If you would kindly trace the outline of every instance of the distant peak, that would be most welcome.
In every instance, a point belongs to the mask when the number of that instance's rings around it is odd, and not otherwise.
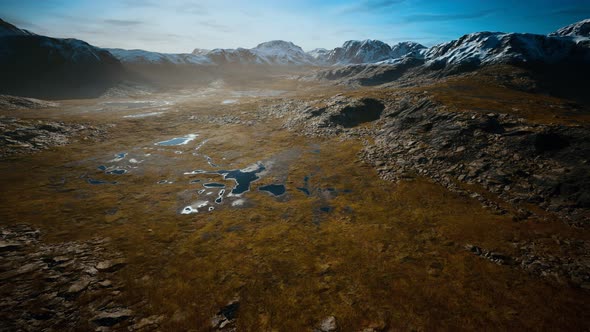
[[[273,41],[269,41],[258,44],[254,49],[271,48],[276,49],[278,48],[282,49],[301,48],[291,42],[280,40],[271,40]]]
[[[550,34],[550,36],[569,36],[573,37],[575,36],[590,37],[590,19],[586,19],[581,21],[565,26]]]
[[[26,30],[17,28],[17,27],[1,19],[0,20],[0,36],[19,36],[34,35],[34,34]]]
[[[197,55],[205,55],[211,51],[212,50],[207,49],[195,48],[192,53],[192,54]]]

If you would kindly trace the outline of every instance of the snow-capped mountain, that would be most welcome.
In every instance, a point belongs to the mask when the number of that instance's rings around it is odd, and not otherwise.
[[[401,58],[407,55],[427,49],[426,47],[416,42],[407,41],[405,42],[401,42],[392,46],[390,54],[390,59],[394,59]]]
[[[310,55],[306,53],[298,46],[290,42],[278,40],[262,43],[251,49],[240,48],[236,49],[216,49],[209,51],[198,49],[194,49],[193,54],[197,53],[208,58],[214,63],[219,64],[247,64],[270,65],[300,66],[309,65],[315,65],[315,59]]]
[[[312,50],[307,52],[307,53],[315,59],[317,59],[321,57],[326,56],[330,51],[324,48],[317,48]]]
[[[197,55],[205,55],[211,51],[212,50],[207,49],[195,48],[192,53],[192,54]]]
[[[152,52],[137,49],[133,50],[115,49],[107,48],[109,52],[123,63],[150,64],[172,64],[179,65],[183,64],[200,65],[209,65],[213,63],[210,58],[204,55],[186,54],[172,54]]]
[[[256,55],[249,49],[241,48],[235,49],[214,49],[207,53],[205,56],[209,57],[215,64],[253,64],[260,63]]]
[[[590,19],[586,19],[564,27],[550,34],[550,36],[562,36],[577,37],[575,36],[584,37],[590,37]]]
[[[42,60],[47,63],[80,64],[119,63],[109,52],[77,39],[60,39],[37,35],[26,30],[20,29],[4,21],[0,20],[0,62],[4,63],[8,61],[22,62],[28,59]]]
[[[307,53],[311,55],[315,58],[318,65],[341,65],[378,63],[384,61],[391,61],[402,57],[412,52],[416,52],[427,47],[414,42],[402,42],[391,46],[379,40],[365,40],[363,41],[351,40],[344,43],[342,47],[338,47],[332,50],[317,49]]]
[[[18,28],[4,21],[0,21],[0,71],[2,75],[0,82],[0,92],[10,94],[43,98],[93,96],[118,81],[123,71],[120,62],[107,51],[76,39],[64,39],[52,38],[35,34]]]
[[[489,32],[480,32],[466,35],[457,40],[437,45],[425,51],[423,56],[426,61],[426,65],[432,68],[440,68],[449,65],[461,65],[478,66],[490,64],[509,63],[557,63],[565,61],[588,61],[590,49],[577,44],[573,39],[532,34]]]
[[[220,49],[207,50],[197,48],[190,54],[168,54],[136,50],[107,49],[123,63],[150,64],[184,64],[207,65],[214,64],[219,65],[230,64],[253,65],[310,66],[322,66],[367,63],[374,63],[384,60],[397,59],[410,53],[424,50],[425,46],[412,42],[398,43],[392,47],[385,43],[377,40],[353,41],[348,41],[341,47],[330,50],[321,48],[306,52],[300,47],[290,42],[278,40],[261,43],[254,48]]]
[[[316,59],[304,52],[302,48],[290,42],[278,40],[266,42],[258,45],[249,51],[254,53],[258,58],[259,63],[265,64],[286,65],[314,65]]]
[[[334,49],[327,54],[326,63],[341,65],[351,64],[372,63],[388,59],[391,53],[391,47],[387,44],[378,40],[367,40],[361,41],[355,40],[345,41],[342,47],[338,47]]]

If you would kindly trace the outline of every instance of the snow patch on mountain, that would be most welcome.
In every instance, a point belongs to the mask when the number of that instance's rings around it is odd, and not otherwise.
[[[552,63],[563,61],[570,56],[577,55],[580,51],[575,43],[570,39],[531,34],[490,32],[480,32],[466,35],[457,40],[437,45],[427,50],[424,54],[428,67],[438,67],[446,65],[480,65],[502,63],[529,63],[533,62]]]
[[[420,54],[419,52],[428,48],[416,42],[407,41],[405,42],[401,42],[396,44],[391,47],[390,59],[394,59],[401,58],[407,55],[415,53],[416,54]]]
[[[583,37],[590,37],[590,19],[587,19],[580,21],[564,27],[557,30],[548,36],[567,36],[572,37],[576,36]]]
[[[390,58],[391,48],[388,44],[378,40],[365,40],[361,41],[355,40],[349,40],[344,43],[342,47],[338,47],[329,52],[327,58],[327,62],[331,64],[342,65],[353,64],[372,63],[384,60]]]
[[[315,60],[315,59],[308,54],[304,52],[302,48],[290,42],[279,40],[274,40],[257,45],[255,48],[251,49],[252,52],[259,57],[258,61],[265,64],[286,65],[313,65]]]
[[[115,48],[113,49],[105,49],[107,50],[123,63],[155,64],[171,64],[180,65],[184,64],[199,65],[209,65],[213,63],[210,58],[204,55],[186,54],[172,54],[152,52],[137,49],[131,50],[119,49]]]

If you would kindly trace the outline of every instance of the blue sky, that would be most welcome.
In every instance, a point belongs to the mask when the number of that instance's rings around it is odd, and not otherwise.
[[[401,41],[412,40],[428,46],[457,38],[464,34],[479,31],[529,32],[546,34],[562,26],[590,17],[590,1],[553,1],[501,0],[497,1],[459,0],[454,1],[418,0],[327,0],[323,1],[301,0],[167,0],[105,0],[97,1],[75,0],[0,0],[0,17],[20,27],[49,36],[78,38],[102,47],[136,48],[164,52],[190,52],[195,48],[220,48],[253,47],[261,42],[277,39],[289,40],[307,50],[319,47],[333,48],[350,39],[379,39],[391,44]]]

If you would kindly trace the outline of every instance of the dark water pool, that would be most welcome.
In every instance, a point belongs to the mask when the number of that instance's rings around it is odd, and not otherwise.
[[[87,182],[90,184],[94,185],[109,184],[117,184],[117,182],[114,182],[101,180],[89,178],[88,177]]]
[[[258,190],[267,192],[273,195],[274,196],[278,196],[282,195],[286,192],[286,188],[284,185],[280,184],[269,184],[271,185],[267,185],[259,187]]]
[[[105,174],[114,175],[121,175],[127,173],[127,170],[121,169],[114,169],[110,171],[105,172],[107,173]]]
[[[231,195],[240,195],[250,190],[251,183],[259,179],[259,174],[266,169],[264,165],[258,163],[243,169],[229,170],[209,171],[201,170],[197,170],[184,173],[188,175],[201,174],[215,174],[223,176],[223,180],[232,180],[236,183],[231,192]]]
[[[310,196],[311,192],[310,193],[309,182],[309,176],[305,176],[304,179],[304,186],[302,187],[297,187],[296,189],[302,192],[307,196]]]

